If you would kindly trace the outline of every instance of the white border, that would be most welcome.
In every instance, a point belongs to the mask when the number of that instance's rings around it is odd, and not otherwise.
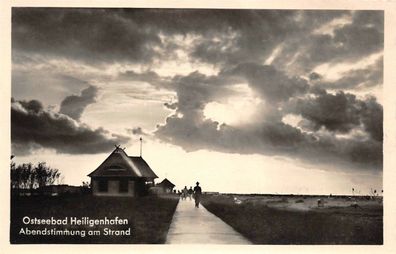
[[[0,152],[1,169],[0,174],[0,253],[85,253],[95,252],[100,253],[175,253],[203,253],[246,252],[263,253],[263,251],[271,253],[319,253],[323,254],[332,253],[396,253],[395,243],[396,239],[395,229],[396,225],[396,190],[395,186],[396,176],[396,156],[394,156],[396,144],[395,126],[396,116],[395,82],[396,78],[396,1],[340,0],[325,1],[321,0],[293,0],[273,1],[241,0],[193,1],[189,0],[179,1],[171,0],[165,1],[151,0],[147,1],[109,0],[66,0],[62,1],[34,0],[0,0],[0,44],[1,51],[0,100],[2,104],[0,108]],[[10,131],[11,65],[11,10],[12,6],[17,7],[96,7],[100,8],[113,7],[160,8],[197,8],[248,9],[252,8],[265,9],[342,9],[385,10],[385,36],[383,105],[384,109],[384,210],[384,245],[380,246],[350,245],[254,245],[246,246],[224,245],[83,245],[79,244],[69,245],[9,245],[9,180]]]

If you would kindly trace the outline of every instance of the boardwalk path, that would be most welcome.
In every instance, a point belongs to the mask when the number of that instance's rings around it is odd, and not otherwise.
[[[166,244],[251,244],[249,241],[237,232],[230,226],[208,211],[200,204],[200,208],[195,208],[193,201],[185,200],[180,200],[173,217],[167,237]]]

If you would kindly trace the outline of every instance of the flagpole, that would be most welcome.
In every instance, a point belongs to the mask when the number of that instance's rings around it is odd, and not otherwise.
[[[141,136],[140,138],[140,157],[142,157],[142,140],[143,140]]]

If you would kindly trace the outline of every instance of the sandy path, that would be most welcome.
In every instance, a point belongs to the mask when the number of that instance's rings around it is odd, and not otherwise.
[[[199,208],[195,208],[193,201],[185,200],[180,200],[173,217],[167,237],[166,244],[252,244],[250,242],[237,232],[230,226],[208,211],[201,205]]]

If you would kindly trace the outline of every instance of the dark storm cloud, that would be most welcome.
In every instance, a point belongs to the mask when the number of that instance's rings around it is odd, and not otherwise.
[[[120,16],[117,10],[93,9],[88,9],[24,8],[13,8],[12,17],[12,23],[13,27],[12,32],[13,50],[19,50],[53,56],[58,56],[80,60],[90,63],[101,62],[127,61],[136,62],[148,62],[155,54],[152,47],[161,43],[157,33],[153,32],[130,19],[125,19]]]
[[[13,8],[12,20],[13,62],[20,62],[22,57],[29,57],[16,53],[23,52],[80,60],[90,64],[121,62],[129,62],[141,64],[151,64],[153,60],[170,59],[177,61],[177,56],[174,52],[182,46],[168,39],[175,35],[182,36],[183,41],[189,34],[195,38],[190,44],[189,52],[191,61],[201,61],[223,67],[233,67],[244,62],[262,63],[279,47],[279,54],[274,57],[273,65],[280,69],[296,69],[304,74],[309,73],[316,66],[327,61],[352,61],[383,50],[383,11],[333,11],[258,10],[150,9],[94,9],[40,8]],[[351,18],[351,22],[334,28],[333,34],[321,33],[313,33],[319,28],[338,18]]]
[[[67,115],[72,118],[76,120],[79,120],[83,112],[87,106],[95,102],[96,101],[96,97],[98,90],[95,86],[89,86],[89,87],[83,90],[82,90],[80,95],[75,95],[67,96],[61,103],[59,113]]]
[[[176,92],[178,101],[173,103],[165,103],[164,106],[169,109],[177,109],[177,112],[183,114],[184,116],[192,121],[199,120],[202,116],[202,112],[206,104],[212,101],[216,101],[229,96],[237,94],[237,92],[231,86],[243,80],[243,77],[238,77],[235,75],[229,75],[224,72],[217,75],[208,76],[198,72],[193,72],[185,76],[177,75],[171,81]]]
[[[322,63],[329,61],[352,61],[383,50],[383,11],[358,11],[354,12],[342,11],[252,11],[247,13],[240,13],[234,16],[242,18],[238,24],[227,21],[228,26],[222,30],[219,36],[206,36],[196,44],[192,56],[199,59],[217,65],[224,63],[231,66],[247,61],[260,63],[264,60],[280,45],[280,51],[273,64],[280,68],[285,68],[296,55],[292,65],[296,65],[305,72]],[[314,31],[321,26],[337,18],[350,17],[353,22],[334,28],[334,35],[319,33],[315,35]]]
[[[370,134],[372,138],[378,141],[383,141],[383,109],[381,105],[377,103],[376,99],[372,97],[370,98],[364,102],[363,107],[362,114],[362,118],[361,120],[364,125],[365,130]]]
[[[109,151],[114,144],[122,144],[128,142],[129,138],[124,136],[114,134],[110,135],[107,131],[101,128],[93,129],[86,125],[75,121],[65,115],[48,111],[44,109],[42,103],[36,100],[26,101],[17,101],[13,100],[11,108],[11,137],[13,152],[15,154],[25,154],[38,147],[55,149],[58,153],[81,154],[91,154],[105,152]]]
[[[313,27],[327,22],[348,12],[344,11],[304,11],[282,10],[240,10],[168,9],[89,9],[33,8],[13,8],[12,17],[12,32],[13,50],[29,52],[75,59],[90,63],[122,61],[141,63],[149,63],[155,58],[161,57],[166,58],[171,52],[178,48],[178,44],[165,45],[159,35],[169,36],[178,35],[193,35],[198,36],[191,52],[191,57],[214,64],[235,64],[247,61],[260,62],[268,56],[277,45],[289,37],[294,38],[302,33],[308,33]],[[155,47],[164,50],[161,54]]]
[[[192,73],[184,77],[179,77],[176,86],[178,101],[167,106],[171,108],[176,108],[175,114],[167,118],[165,124],[158,125],[155,135],[162,140],[181,146],[187,151],[193,151],[203,149],[245,154],[256,153],[270,155],[278,154],[291,156],[315,163],[326,163],[364,169],[382,169],[382,107],[372,98],[365,100],[357,99],[354,95],[341,92],[334,95],[321,88],[309,86],[307,81],[294,77],[290,77],[271,66],[252,64],[243,64],[233,69],[221,71],[218,76],[208,76],[198,73]],[[210,102],[218,100],[223,96],[228,96],[227,92],[223,93],[226,89],[231,89],[233,83],[219,82],[219,78],[223,79],[236,80],[245,80],[249,86],[264,100],[269,111],[267,115],[259,115],[255,122],[241,126],[231,126],[214,121],[205,117],[204,112],[205,106]],[[301,115],[310,128],[306,131],[287,124],[282,121],[283,116],[290,113]],[[352,137],[343,139],[335,136],[339,133],[347,134],[356,129],[364,128],[367,134],[363,140]],[[327,129],[327,133],[320,132],[322,127]]]
[[[327,22],[348,12],[342,11],[301,11],[279,10],[238,10],[234,13],[223,10],[222,14],[227,16],[228,20],[219,14],[220,24],[224,25],[220,35],[214,36],[205,36],[195,47],[192,56],[206,62],[217,65],[221,64],[224,65],[233,66],[242,62],[249,62],[262,63],[266,58],[270,56],[274,49],[290,37],[293,42],[303,34],[307,34],[315,27]],[[212,22],[211,17],[207,21]]]
[[[332,132],[347,133],[362,124],[364,128],[371,136],[375,140],[382,142],[383,116],[383,110],[381,105],[377,103],[375,98],[371,97],[366,100],[358,100],[355,95],[342,92],[337,92],[335,95],[324,92],[315,97],[311,97],[302,99],[295,99],[287,105],[285,111],[289,111],[295,114],[300,115],[311,122],[312,130],[316,131],[323,127]]]
[[[253,11],[237,24],[228,25],[229,30],[224,29],[220,36],[206,36],[197,43],[193,52],[192,56],[206,62],[217,65],[224,64],[231,66],[247,61],[260,63],[272,54],[275,48],[280,47],[280,52],[275,58],[273,64],[280,68],[284,68],[288,65],[298,66],[299,71],[307,72],[319,64],[330,61],[352,61],[383,50],[383,11],[358,11],[354,12],[340,11],[328,11],[324,12],[312,11]],[[343,16],[352,18],[353,22],[334,28],[334,34],[313,33],[318,27]],[[234,34],[234,37],[226,36],[228,34]]]
[[[360,56],[363,54],[367,54],[378,51],[383,49],[384,35],[384,11],[358,11],[353,13],[353,19],[351,25],[346,25],[339,29],[335,30],[334,39],[336,43],[342,43],[344,46],[340,53],[346,53],[349,55],[353,55]]]
[[[350,168],[361,169],[382,170],[382,142],[370,139],[364,141],[358,140],[346,140],[338,139],[333,136],[323,136],[305,133],[300,130],[282,122],[263,122],[254,126],[234,127],[223,124],[210,120],[192,121],[187,117],[182,117],[172,116],[167,118],[165,125],[159,126],[155,135],[163,141],[179,145],[188,152],[204,149],[230,153],[249,154],[280,155],[289,156],[316,164],[317,163],[326,163],[335,166],[346,165]]]
[[[342,92],[339,92],[335,95],[326,93],[321,94],[313,98],[297,99],[287,106],[292,113],[299,114],[306,119],[311,121],[313,129],[316,131],[323,127],[324,127],[330,131],[336,131],[342,133],[346,133],[355,127],[360,124],[361,112],[362,112],[363,102],[357,100],[355,96],[351,94],[346,94]]]
[[[292,64],[299,66],[300,69],[305,72],[309,71],[316,66],[323,63],[341,61],[352,62],[363,57],[383,50],[384,32],[384,24],[383,11],[357,11],[352,13],[352,22],[335,28],[332,34],[323,33],[313,34],[312,32],[306,36],[300,36],[297,38],[287,38],[281,53],[273,63],[278,66],[283,66],[288,63],[293,55],[298,52],[299,54]]]
[[[182,112],[191,113],[190,111],[198,110],[202,110],[205,104],[213,100],[217,95],[221,95],[225,91],[224,87],[220,87],[213,84],[214,81],[209,77],[198,72],[194,72],[186,76],[178,76],[174,78],[174,81],[176,86],[176,90],[178,97],[178,110]]]
[[[283,73],[277,70],[273,66],[265,65],[261,65],[250,63],[245,64],[241,64],[231,71],[231,73],[245,77],[249,83],[250,87],[252,88],[264,97],[266,101],[275,102],[287,100],[291,97],[301,94],[305,94],[309,87],[306,81],[296,77],[291,78],[287,76]]]

